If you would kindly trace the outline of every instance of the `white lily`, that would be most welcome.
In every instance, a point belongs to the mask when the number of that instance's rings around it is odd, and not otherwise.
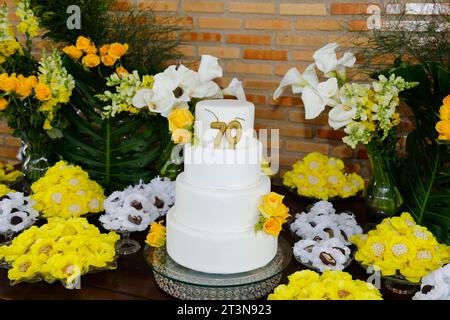
[[[228,87],[222,90],[222,95],[234,96],[235,97],[239,100],[247,101],[246,96],[243,87],[242,82],[237,79],[238,78],[233,78],[229,84]]]
[[[210,55],[202,55],[201,61],[199,66],[198,73],[200,77],[200,81],[203,82],[211,81],[212,80],[223,76],[223,71],[218,62],[218,58],[214,57]]]
[[[305,109],[305,119],[313,119],[318,117],[325,109],[326,105],[333,106],[338,103],[333,99],[338,91],[338,86],[336,78],[331,78],[324,82],[317,84],[316,87],[306,86],[303,90],[302,95],[302,99]]]
[[[279,98],[287,86],[291,86],[293,94],[297,94],[302,92],[304,87],[309,85],[315,87],[319,83],[315,69],[315,64],[310,64],[305,70],[302,75],[298,70],[299,69],[293,68],[289,69],[281,81],[279,87],[275,91],[273,97],[275,100]]]
[[[313,56],[318,69],[322,71],[327,78],[333,77],[335,74],[341,78],[341,79],[345,80],[345,67],[353,67],[356,61],[356,58],[353,53],[347,52],[343,55],[341,59],[337,59],[336,50],[338,47],[338,43],[330,43],[315,52]]]
[[[133,98],[132,101],[133,106],[140,109],[141,108],[148,107],[151,112],[159,113],[166,118],[176,103],[176,99],[172,91],[166,90],[161,90],[155,91],[152,89],[140,89]]]
[[[331,109],[329,113],[329,124],[333,129],[337,130],[345,126],[351,122],[356,114],[357,111],[356,107],[347,105],[345,104],[339,104]]]

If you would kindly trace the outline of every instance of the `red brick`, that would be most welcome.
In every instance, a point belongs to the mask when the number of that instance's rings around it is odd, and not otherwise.
[[[184,41],[192,41],[211,42],[220,42],[223,36],[219,33],[201,32],[189,32],[181,34],[181,39]]]
[[[200,17],[198,21],[198,25],[200,28],[209,29],[240,29],[241,27],[241,19],[237,18],[212,17]]]
[[[339,158],[352,158],[353,156],[354,150],[350,147],[344,144],[341,144],[341,145],[333,147],[331,153],[332,156]]]
[[[17,148],[21,146],[21,141],[20,139],[9,136],[6,136],[4,140],[4,144],[7,146],[13,147],[17,147]]]
[[[152,2],[139,2],[138,5],[139,9],[142,10],[162,11],[165,12],[173,12],[177,11],[177,1],[157,1]]]
[[[331,14],[334,15],[355,15],[368,14],[367,12],[367,8],[368,8],[370,4],[368,3],[332,3],[331,6]]]
[[[15,158],[17,156],[17,152],[18,152],[17,148],[10,148],[0,147],[0,157],[9,158]]]
[[[273,30],[288,30],[290,27],[290,21],[286,20],[276,19],[249,19],[245,20],[245,28],[248,29]]]
[[[277,44],[280,45],[310,46],[319,47],[323,44],[324,40],[323,36],[316,36],[310,35],[312,36],[288,35],[281,35],[277,37]]]
[[[309,142],[297,141],[287,141],[286,144],[286,149],[287,151],[298,152],[303,152],[307,153],[314,152],[320,152],[326,154],[330,153],[329,152],[330,146],[326,144],[322,144]]]
[[[229,43],[241,44],[254,45],[269,45],[271,42],[271,36],[269,35],[260,35],[238,34],[227,34],[226,37],[226,42]]]
[[[184,1],[183,6],[183,10],[187,12],[192,12],[211,13],[223,13],[224,11],[224,4],[223,2],[203,1]]]
[[[295,28],[298,30],[312,30],[327,31],[342,30],[343,28],[343,24],[341,21],[337,20],[332,20],[326,19],[328,20],[316,19],[305,19],[301,18],[295,22]]]
[[[248,89],[267,90],[273,90],[277,88],[279,82],[267,80],[249,79],[245,79],[244,82],[244,88]]]
[[[258,95],[248,94],[247,95],[246,97],[248,101],[258,105],[262,105],[266,104],[266,97],[262,95]]]
[[[233,62],[229,62],[226,69],[228,71],[226,72],[235,73],[256,74],[269,75],[273,74],[273,66],[270,64],[263,64],[249,63]]]
[[[280,15],[303,15],[322,16],[326,15],[326,8],[325,4],[321,3],[317,4],[309,4],[299,3],[301,4],[293,3],[284,3],[280,4]]]
[[[244,49],[244,53],[243,55],[244,59],[266,60],[281,61],[286,61],[287,59],[287,51],[281,50],[268,50],[248,49]]]
[[[306,138],[310,138],[313,136],[313,132],[311,128],[310,127],[298,126],[288,126],[282,125],[284,126],[280,126],[280,135],[283,136],[299,137]]]
[[[294,122],[298,122],[307,124],[318,125],[327,125],[328,123],[328,115],[325,113],[321,114],[318,118],[314,119],[308,120],[305,119],[305,115],[303,111],[291,111],[289,114],[289,120]]]
[[[265,14],[270,14],[275,12],[275,5],[272,3],[265,3],[245,2],[233,2],[229,4],[229,11],[235,13],[244,13]]]
[[[198,50],[200,55],[207,54],[215,56],[221,58],[238,58],[240,54],[240,48],[234,47],[199,47]]]
[[[306,61],[310,62],[314,61],[313,56],[315,50],[303,50],[299,51],[293,51],[291,54],[292,59],[298,61]]]
[[[285,113],[281,110],[273,108],[269,109],[263,108],[256,108],[256,113],[255,111],[256,118],[266,119],[279,120],[284,120],[285,118]]]
[[[341,130],[334,130],[330,128],[331,129],[318,128],[316,134],[317,138],[323,139],[338,140],[342,140],[343,137],[346,136],[345,132],[344,132]]]

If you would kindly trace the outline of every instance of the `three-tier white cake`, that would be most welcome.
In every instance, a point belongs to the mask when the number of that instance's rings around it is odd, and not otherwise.
[[[256,269],[267,264],[275,257],[277,249],[277,238],[263,232],[255,232],[255,226],[259,219],[258,207],[262,196],[270,192],[270,179],[261,174],[262,145],[255,137],[253,128],[255,107],[252,103],[236,100],[207,100],[197,104],[195,114],[195,131],[196,143],[186,145],[184,150],[185,162],[185,171],[178,176],[176,183],[176,203],[167,216],[167,250],[170,257],[180,265],[200,272],[226,274],[240,273]],[[222,128],[223,138],[219,130],[210,127]],[[225,125],[229,129],[224,131]]]

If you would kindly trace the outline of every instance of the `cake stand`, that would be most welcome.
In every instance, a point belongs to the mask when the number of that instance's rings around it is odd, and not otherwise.
[[[265,296],[272,292],[279,283],[281,279],[283,270],[287,267],[292,258],[292,249],[285,239],[280,237],[278,243],[278,248],[276,256],[270,263],[263,267],[249,272],[228,275],[220,274],[210,274],[198,272],[184,267],[176,263],[168,254],[165,246],[160,248],[154,248],[147,245],[144,250],[144,256],[146,261],[152,269],[157,283],[162,290],[177,298],[185,300],[255,300]]]

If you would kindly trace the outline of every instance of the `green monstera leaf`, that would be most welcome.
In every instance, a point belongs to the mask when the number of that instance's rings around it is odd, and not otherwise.
[[[442,104],[442,100],[450,93],[450,72],[437,63],[432,63],[412,65],[399,62],[395,68],[382,72],[386,75],[394,74],[402,77],[408,81],[416,81],[420,83],[417,87],[407,91],[402,95],[402,99],[406,102],[413,112],[416,120],[416,129],[408,135],[406,148],[407,156],[404,162],[400,182],[402,194],[404,198],[404,210],[410,212],[418,223],[427,226],[437,237],[440,241],[450,244],[450,145],[441,143],[437,139],[438,135],[435,129],[435,125],[439,120],[439,109]]]
[[[105,79],[86,70],[66,57],[64,61],[66,67],[76,80],[76,88],[73,93],[70,104],[61,111],[65,123],[62,127],[63,137],[57,147],[57,151],[65,160],[83,167],[90,175],[94,179],[104,186],[108,192],[121,189],[140,180],[149,181],[158,174],[158,164],[165,146],[168,142],[167,131],[167,125],[161,117],[146,115],[131,115],[127,113],[119,114],[112,118],[102,119],[103,104],[94,96],[107,90]]]

